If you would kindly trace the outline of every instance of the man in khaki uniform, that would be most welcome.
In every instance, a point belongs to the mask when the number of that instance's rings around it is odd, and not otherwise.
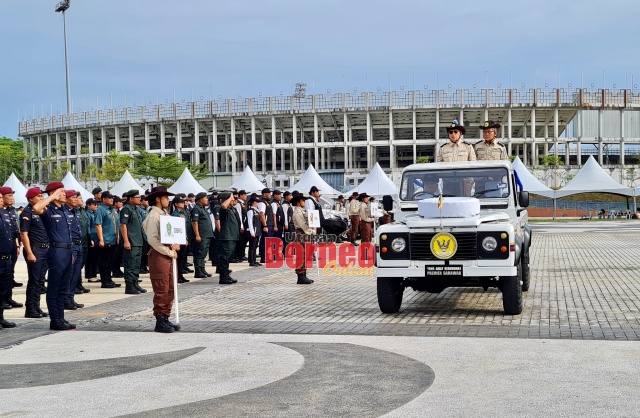
[[[475,151],[478,160],[507,160],[508,158],[506,150],[504,146],[496,142],[495,143],[495,138],[501,125],[497,122],[489,120],[489,121],[484,122],[483,126],[479,128],[483,130],[483,135],[484,141],[475,145]]]
[[[454,120],[451,125],[446,127],[450,141],[449,143],[442,146],[439,150],[437,156],[437,162],[449,162],[472,161],[476,161],[476,156],[473,148],[471,145],[461,141],[461,137],[467,132],[464,126],[458,124],[458,120]]]

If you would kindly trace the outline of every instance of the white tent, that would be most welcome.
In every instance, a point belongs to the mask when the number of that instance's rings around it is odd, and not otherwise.
[[[63,185],[64,185],[66,190],[74,190],[81,193],[82,198],[86,203],[86,199],[93,198],[93,196],[90,192],[83,188],[80,184],[71,173],[69,170],[62,181]]]
[[[571,181],[564,187],[556,191],[556,197],[558,198],[581,193],[612,193],[627,196],[634,196],[634,189],[622,185],[615,180],[606,172],[601,167],[591,155],[588,160]]]
[[[311,187],[316,186],[320,190],[323,195],[337,196],[341,194],[340,192],[336,190],[323,180],[314,168],[313,165],[309,165],[308,169],[306,170],[298,181],[287,190],[291,191],[296,190],[306,195],[308,194]]]
[[[182,193],[187,194],[192,193],[196,194],[202,192],[207,192],[198,182],[191,173],[188,168],[185,168],[182,174],[179,178],[168,190],[169,192],[174,193]]]
[[[126,170],[122,177],[114,187],[110,191],[111,194],[115,196],[122,196],[122,194],[134,189],[139,191],[142,195],[146,191],[137,183],[128,170]]]
[[[17,207],[21,206],[25,206],[29,203],[26,197],[27,190],[14,173],[12,173],[2,187],[10,187],[14,191],[15,205]]]
[[[524,191],[535,194],[551,198],[554,198],[555,194],[554,190],[548,187],[541,182],[531,173],[517,156],[516,157],[512,164],[517,174],[519,179],[523,186]]]
[[[379,196],[390,195],[396,199],[398,195],[398,188],[395,184],[386,174],[382,169],[376,161],[376,163],[367,177],[357,186],[348,192],[366,193],[371,196]]]
[[[249,193],[255,192],[259,192],[265,187],[263,183],[257,178],[249,166],[247,166],[241,175],[230,187],[239,190],[244,190]]]

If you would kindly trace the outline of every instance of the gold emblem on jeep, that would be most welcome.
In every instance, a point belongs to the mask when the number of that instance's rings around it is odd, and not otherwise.
[[[454,236],[448,233],[441,232],[443,233],[437,233],[432,239],[430,243],[430,248],[433,255],[439,259],[449,259],[456,253],[457,249],[457,242]]]

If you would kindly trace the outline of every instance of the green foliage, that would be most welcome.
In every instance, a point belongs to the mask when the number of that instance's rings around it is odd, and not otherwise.
[[[416,159],[416,163],[420,164],[423,163],[429,163],[430,161],[430,157],[428,156],[421,156]]]
[[[63,179],[66,174],[71,168],[71,164],[67,162],[61,162],[59,165],[55,166],[55,167],[52,172],[51,172],[49,181],[59,181]]]
[[[104,179],[110,182],[118,182],[126,170],[130,169],[133,158],[127,154],[119,154],[114,148],[110,152],[105,155],[105,161],[102,170],[102,175]]]
[[[178,159],[177,155],[172,155],[163,157],[158,154],[152,154],[139,147],[135,147],[135,150],[139,152],[139,156],[134,157],[135,163],[134,174],[139,177],[149,177],[155,179],[155,183],[160,184],[170,184],[179,178],[185,168],[189,168],[190,171],[196,179],[201,179],[207,176],[208,173],[204,163],[190,167],[189,164]],[[161,177],[164,181],[160,181]]]
[[[23,180],[23,172],[24,162],[28,156],[24,153],[22,140],[15,140],[1,136],[0,137],[0,180],[4,181],[9,177],[12,172],[21,180]]]
[[[512,162],[515,160],[516,156],[514,155],[510,156],[509,157],[510,162],[514,163]]]
[[[94,181],[102,181],[106,180],[105,176],[100,172],[100,170],[96,164],[91,164],[86,167],[85,171],[80,174],[80,179],[86,183],[90,182],[93,184]]]
[[[541,158],[540,159],[541,165],[546,166],[562,166],[565,164],[559,156],[552,155],[548,155]]]

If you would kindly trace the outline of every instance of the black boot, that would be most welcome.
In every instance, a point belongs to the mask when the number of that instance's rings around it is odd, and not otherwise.
[[[212,277],[212,274],[208,273],[203,267],[202,269],[202,273],[206,275],[206,277]]]
[[[16,326],[16,324],[12,322],[5,320],[2,313],[0,313],[0,327],[3,328],[15,328]]]
[[[176,331],[179,331],[181,328],[182,327],[178,324],[174,324],[167,318],[167,324],[171,327]]]
[[[50,325],[50,330],[64,331],[68,330],[75,329],[75,325],[69,323],[62,319],[57,319],[55,320],[51,320]]]
[[[25,318],[41,318],[43,317],[41,313],[37,310],[33,308],[30,308],[28,307],[25,312]]]
[[[297,277],[298,277],[297,284],[310,284],[314,282],[314,281],[308,278],[307,278],[305,274],[298,274]]]
[[[137,295],[140,294],[140,290],[139,292],[134,286],[132,282],[126,282],[125,290],[125,294]]]
[[[182,283],[187,283],[191,281],[185,278],[183,277],[185,276],[180,275],[178,278],[177,282],[181,284]]]
[[[147,291],[146,289],[142,288],[139,284],[137,280],[135,280],[133,284],[136,290],[137,289],[139,293],[146,293]]]
[[[203,272],[203,268],[201,267],[197,267],[196,265],[195,269],[195,273],[194,278],[207,278],[208,276]]]
[[[168,317],[166,316],[160,315],[156,317],[156,325],[154,330],[155,332],[166,333],[172,333],[176,330],[168,323]]]

